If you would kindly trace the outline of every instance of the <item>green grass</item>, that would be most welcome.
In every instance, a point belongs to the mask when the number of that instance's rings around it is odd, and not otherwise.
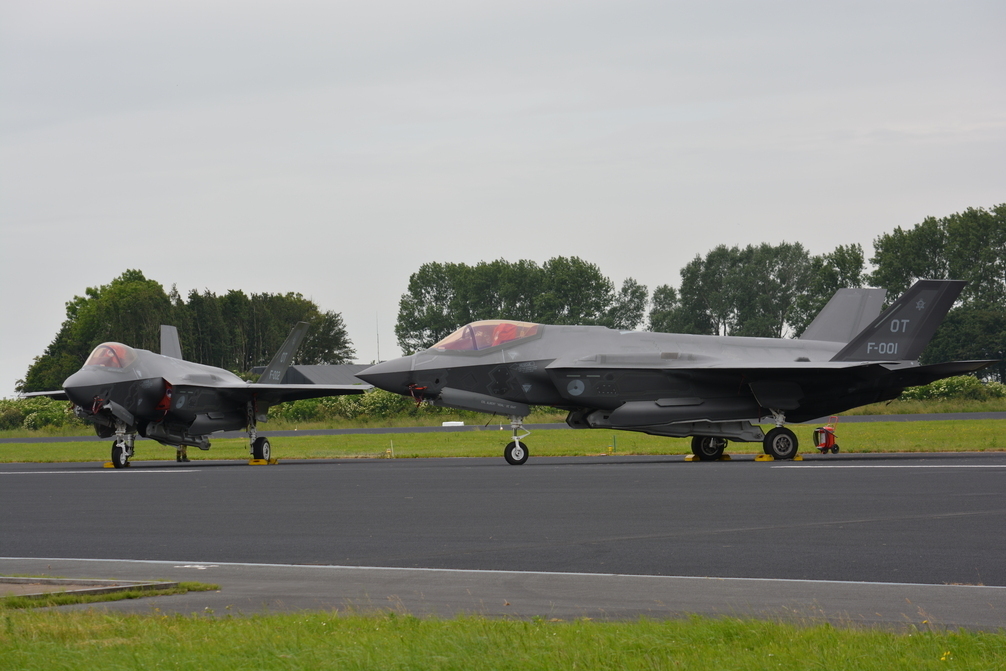
[[[432,415],[420,414],[413,416],[407,415],[385,418],[334,419],[316,422],[294,422],[275,418],[260,426],[261,431],[332,429],[438,426],[445,421],[465,421],[469,426],[497,425],[501,422],[498,416],[459,411],[455,414],[448,413]],[[1006,398],[981,401],[961,399],[956,400],[894,401],[869,405],[844,412],[843,415],[871,415],[979,412],[1006,412]],[[21,429],[0,430],[0,438],[26,438],[92,436],[94,428],[79,421],[61,427],[47,426],[37,430]],[[527,423],[564,423],[566,413],[548,408],[536,408],[526,420]]]
[[[962,399],[914,400],[898,400],[859,407],[842,413],[844,415],[876,415],[909,414],[954,413],[979,412],[1006,412],[1006,398],[999,398],[980,401],[976,400]]]
[[[371,458],[390,456],[392,450],[396,458],[439,457],[498,457],[510,438],[509,427],[466,432],[277,437],[271,441],[273,456],[282,459]],[[1006,420],[975,421],[971,420],[948,421],[840,423],[837,428],[838,443],[843,452],[925,452],[1006,450]],[[658,437],[633,432],[602,430],[541,430],[533,432],[527,440],[532,456],[576,456],[609,454],[632,455],[690,454],[690,440]],[[107,460],[111,441],[81,442],[62,443],[18,443],[0,444],[0,462],[67,462]],[[222,439],[213,441],[212,450],[205,452],[189,448],[190,459],[249,459],[245,439]],[[137,460],[174,460],[175,451],[148,440],[137,443]],[[793,426],[801,443],[801,453],[814,453],[811,425]],[[762,451],[761,443],[729,443],[727,454],[756,454]]]
[[[516,620],[463,616],[444,621],[392,614],[366,616],[320,612],[232,617],[129,615],[99,612],[4,612],[0,626],[0,669],[38,670],[67,669],[418,669],[513,669],[521,671],[540,669],[838,669],[849,670],[1002,669],[1006,663],[1006,636],[1000,633],[924,631],[892,632],[838,628],[825,624],[794,625],[734,618],[620,622]]]
[[[84,594],[72,592],[52,592],[41,597],[7,596],[0,599],[0,612],[9,610],[39,608],[55,606],[98,603],[158,596],[166,596],[184,594],[191,591],[212,591],[220,589],[218,585],[193,582],[180,582],[177,586],[163,589],[129,590],[114,592],[106,594]]]

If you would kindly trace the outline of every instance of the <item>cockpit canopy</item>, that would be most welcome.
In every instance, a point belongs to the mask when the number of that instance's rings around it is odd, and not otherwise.
[[[535,335],[539,332],[540,325],[535,323],[501,320],[484,320],[470,323],[460,328],[434,345],[431,349],[443,351],[477,351],[508,343]]]
[[[111,369],[121,369],[130,365],[136,358],[136,353],[134,349],[121,343],[113,342],[107,342],[99,345],[92,351],[85,363],[85,366],[99,366]]]

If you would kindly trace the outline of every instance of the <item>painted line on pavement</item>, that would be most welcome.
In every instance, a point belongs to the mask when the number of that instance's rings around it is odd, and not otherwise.
[[[115,471],[118,472],[124,471],[128,473],[162,474],[175,473],[191,473],[200,472],[200,469],[143,470],[115,469],[105,469],[101,470],[61,471],[0,471],[0,475],[11,475],[66,474],[78,475],[83,474],[103,474]]]
[[[382,572],[404,572],[531,576],[562,576],[585,577],[634,578],[665,580],[784,583],[889,586],[909,586],[959,589],[964,588],[988,590],[1006,590],[1006,586],[957,584],[831,580],[699,576],[570,572],[473,569],[460,569],[403,567],[263,563],[241,562],[201,562],[124,559],[4,557],[0,556],[0,561],[12,561],[81,562],[85,563],[116,562],[130,564],[156,565],[195,570],[205,570],[214,568],[243,567],[278,568],[316,570],[358,570]]]
[[[860,465],[842,464],[809,464],[805,465],[785,465],[773,466],[770,468],[781,469],[824,469],[847,468],[853,469],[860,468],[889,469],[905,469],[912,468],[916,469],[927,468],[976,468],[983,469],[1006,468],[1006,464],[951,464],[939,465],[935,464],[915,465],[910,464],[900,465],[878,465],[864,464]]]

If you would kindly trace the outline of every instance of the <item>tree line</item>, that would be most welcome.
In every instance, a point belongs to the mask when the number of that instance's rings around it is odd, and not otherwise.
[[[543,323],[603,325],[613,328],[716,335],[798,337],[838,288],[869,286],[885,288],[891,301],[918,279],[962,279],[970,282],[921,358],[924,363],[969,359],[1003,359],[1006,354],[1006,203],[988,209],[973,208],[941,218],[930,217],[911,228],[882,234],[873,241],[872,272],[868,272],[864,250],[859,244],[839,245],[826,254],[813,256],[799,243],[721,246],[693,258],[680,272],[680,283],[658,285],[652,293],[630,276],[618,287],[596,265],[575,257],[555,257],[540,265],[531,260],[423,264],[412,276],[400,300],[395,332],[402,351],[408,354],[428,347],[470,321],[501,318]],[[177,325],[185,358],[241,373],[268,362],[296,321],[308,321],[313,325],[295,363],[334,364],[350,362],[355,354],[340,313],[324,311],[298,293],[248,295],[237,289],[222,295],[191,290],[184,300],[173,286],[169,292],[138,270],[127,271],[107,285],[88,288],[66,304],[66,319],[43,355],[36,357],[16,389],[25,392],[59,388],[63,380],[78,369],[94,346],[107,340],[158,351],[160,323]],[[1006,366],[986,371],[1006,383]]]
[[[462,263],[425,263],[410,278],[407,292],[401,297],[395,330],[399,345],[405,355],[428,348],[464,324],[483,319],[506,319],[558,324],[604,325],[612,328],[633,329],[644,320],[648,289],[629,277],[616,292],[612,281],[603,275],[596,265],[575,257],[556,257],[539,266],[533,261],[508,262],[502,259],[470,266]]]
[[[160,350],[160,324],[177,325],[183,354],[187,360],[224,368],[240,374],[267,363],[280,346],[296,321],[308,321],[311,328],[295,359],[296,364],[336,364],[350,362],[356,355],[340,314],[321,311],[315,304],[298,293],[247,295],[238,289],[219,296],[207,290],[202,293],[192,290],[184,300],[174,287],[167,293],[159,282],[147,279],[140,270],[128,270],[107,285],[86,288],[83,296],[76,296],[66,304],[66,320],[43,354],[35,358],[24,377],[15,387],[20,392],[60,389],[64,379],[79,369],[92,349],[101,342],[114,341],[153,351]]]
[[[578,258],[556,257],[539,266],[530,260],[483,262],[473,266],[456,263],[426,263],[410,278],[407,292],[401,296],[396,331],[399,345],[406,354],[425,349],[467,322],[484,319],[504,318],[552,324],[595,324],[624,329],[644,327],[657,332],[768,337],[798,337],[839,288],[871,286],[887,289],[889,303],[919,279],[964,279],[969,283],[922,357],[923,363],[964,359],[1002,359],[1006,350],[1006,203],[988,209],[974,208],[942,218],[929,217],[911,229],[897,228],[874,239],[873,271],[868,273],[864,250],[859,244],[839,245],[823,255],[812,255],[799,243],[749,245],[745,247],[721,245],[689,262],[680,272],[679,285],[659,284],[650,295],[647,287],[628,277],[616,293],[613,282],[594,265]],[[1006,381],[1006,369],[1001,365],[986,372]]]

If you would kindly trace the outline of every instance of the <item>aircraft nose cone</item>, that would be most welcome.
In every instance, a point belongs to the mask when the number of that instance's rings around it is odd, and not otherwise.
[[[71,375],[63,382],[62,386],[67,395],[75,404],[83,406],[89,406],[96,386],[101,384],[100,374],[90,370],[80,370]]]
[[[357,377],[383,390],[401,394],[408,393],[409,386],[412,382],[411,357],[401,358],[376,364],[358,373]]]

